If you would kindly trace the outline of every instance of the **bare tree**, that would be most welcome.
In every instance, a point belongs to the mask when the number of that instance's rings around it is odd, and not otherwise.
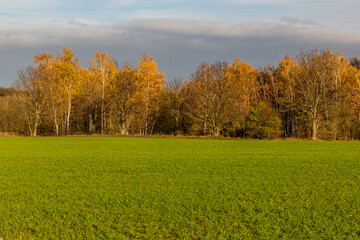
[[[32,136],[36,136],[38,127],[42,119],[43,111],[47,100],[46,95],[46,90],[44,82],[42,77],[39,71],[33,67],[29,67],[25,70],[18,70],[18,78],[16,81],[16,88],[18,91],[18,95],[19,101],[23,103],[21,105],[21,109],[24,115],[27,122],[29,133]]]
[[[202,63],[199,67],[196,73],[192,75],[190,81],[184,83],[183,88],[183,97],[185,101],[185,107],[186,115],[191,123],[193,130],[206,135],[207,134],[218,136],[223,128],[226,121],[223,114],[228,95],[225,94],[225,80],[224,75],[227,65],[226,63],[217,62],[216,64],[210,65],[206,63]]]

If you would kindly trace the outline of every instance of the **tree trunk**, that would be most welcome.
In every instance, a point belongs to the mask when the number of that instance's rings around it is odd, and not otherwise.
[[[28,124],[29,132],[30,136],[33,136],[33,131],[31,125],[31,123],[28,119]]]
[[[146,104],[145,116],[144,131],[144,135],[147,135],[148,127],[148,104]]]
[[[105,86],[106,82],[105,77],[105,70],[103,69],[101,69],[102,78],[102,82],[101,97],[101,134],[104,134],[105,122]]]
[[[155,115],[151,129],[150,135],[154,134],[153,133],[153,131],[155,124],[157,116],[158,115]]]
[[[102,101],[101,112],[101,134],[104,134],[104,114],[105,116],[104,111],[105,111],[104,108],[104,104]]]
[[[295,120],[293,116],[293,115],[292,113],[291,126],[291,138],[294,138],[295,136],[295,131],[296,133],[295,128]]]
[[[68,88],[67,104],[67,108],[66,123],[66,133],[67,135],[70,134],[70,119],[72,103],[71,88],[72,86],[70,81],[69,79],[68,85],[69,83]]]
[[[71,107],[72,107],[71,104],[72,106],[71,97],[68,101],[67,111],[66,126],[66,134],[69,135],[70,133],[70,123]]]
[[[55,109],[54,111],[54,124],[56,135],[59,135],[59,125],[57,119],[57,114]]]
[[[88,116],[89,116],[89,133],[92,133],[90,134],[94,133],[95,129],[95,127],[92,114],[90,112]]]
[[[122,135],[126,135],[126,131],[125,122],[122,122],[120,126],[120,134]]]
[[[204,135],[206,135],[207,131],[207,124],[208,114],[205,115],[204,124]]]
[[[315,119],[313,119],[312,124],[312,135],[311,139],[313,140],[317,140],[317,133],[318,127],[317,120]]]
[[[147,135],[148,133],[148,123],[149,107],[149,90],[150,86],[148,81],[147,88],[147,90],[145,98],[145,122],[144,131],[144,135]]]
[[[36,115],[36,120],[35,120],[33,132],[32,136],[36,137],[37,135],[38,120],[38,118]]]
[[[220,131],[218,127],[217,126],[214,130],[214,136],[216,137],[220,136]]]
[[[33,135],[34,137],[37,136],[37,130],[39,123],[40,116],[40,112],[37,108],[37,110],[35,110],[35,120],[34,124]]]

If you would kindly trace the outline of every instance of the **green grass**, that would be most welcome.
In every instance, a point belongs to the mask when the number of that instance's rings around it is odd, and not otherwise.
[[[196,238],[209,239],[273,239],[277,238],[298,239],[360,239],[360,142],[252,141],[180,139],[62,137],[64,138],[0,138],[0,238],[7,239],[188,239]]]

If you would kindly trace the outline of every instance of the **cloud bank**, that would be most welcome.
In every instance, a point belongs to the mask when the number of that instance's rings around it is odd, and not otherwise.
[[[320,25],[312,21],[287,17],[283,17],[273,22],[250,22],[238,24],[223,22],[200,21],[175,19],[143,19],[118,22],[114,24],[96,24],[75,19],[66,20],[66,26],[57,25],[45,27],[0,27],[0,70],[5,77],[0,80],[0,86],[8,85],[16,76],[16,69],[31,64],[31,55],[41,51],[46,51],[54,53],[61,50],[62,45],[71,46],[81,63],[86,66],[87,60],[97,51],[105,50],[114,55],[120,65],[126,62],[135,65],[142,52],[154,55],[161,69],[167,72],[169,79],[177,77],[185,77],[194,72],[201,61],[225,60],[230,61],[238,57],[250,63],[255,67],[259,65],[276,64],[285,53],[296,54],[301,50],[317,48],[330,48],[343,51],[348,55],[359,54],[360,36],[356,34]],[[10,66],[9,58],[13,60],[14,68]]]
[[[234,40],[245,41],[249,39],[280,40],[300,43],[313,42],[336,43],[342,44],[349,43],[356,43],[360,42],[360,35],[335,29],[317,25],[316,22],[287,17],[282,17],[279,23],[275,22],[269,23],[251,22],[239,24],[232,24],[224,22],[217,22],[186,20],[172,19],[148,19],[119,22],[114,24],[94,26],[88,23],[75,19],[67,20],[67,27],[54,26],[48,27],[0,27],[0,48],[10,48],[48,46],[63,44],[80,45],[99,45],[99,47],[112,45],[120,43],[134,45],[134,44],[145,45],[149,42],[158,45],[153,41],[161,41],[157,44],[170,44],[167,40],[171,39],[175,40],[180,38],[183,41],[190,42],[197,40],[207,43],[213,42],[215,40]],[[206,48],[206,44],[199,46]]]

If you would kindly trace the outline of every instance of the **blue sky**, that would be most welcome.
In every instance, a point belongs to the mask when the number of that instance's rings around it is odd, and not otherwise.
[[[360,18],[358,12],[360,1],[356,0],[250,0],[155,0],[151,1],[141,0],[109,0],[105,1],[83,0],[0,0],[0,86],[10,86],[16,76],[16,70],[32,64],[32,55],[43,51],[53,53],[60,51],[62,45],[72,47],[84,68],[95,51],[109,51],[121,65],[128,62],[134,66],[143,52],[153,55],[158,63],[160,68],[166,72],[169,80],[179,77],[184,78],[194,72],[201,61],[225,60],[230,62],[237,57],[250,63],[255,67],[270,64],[276,65],[286,52],[294,56],[301,50],[307,50],[315,48],[329,48],[342,51],[349,57],[355,54],[360,55]]]

